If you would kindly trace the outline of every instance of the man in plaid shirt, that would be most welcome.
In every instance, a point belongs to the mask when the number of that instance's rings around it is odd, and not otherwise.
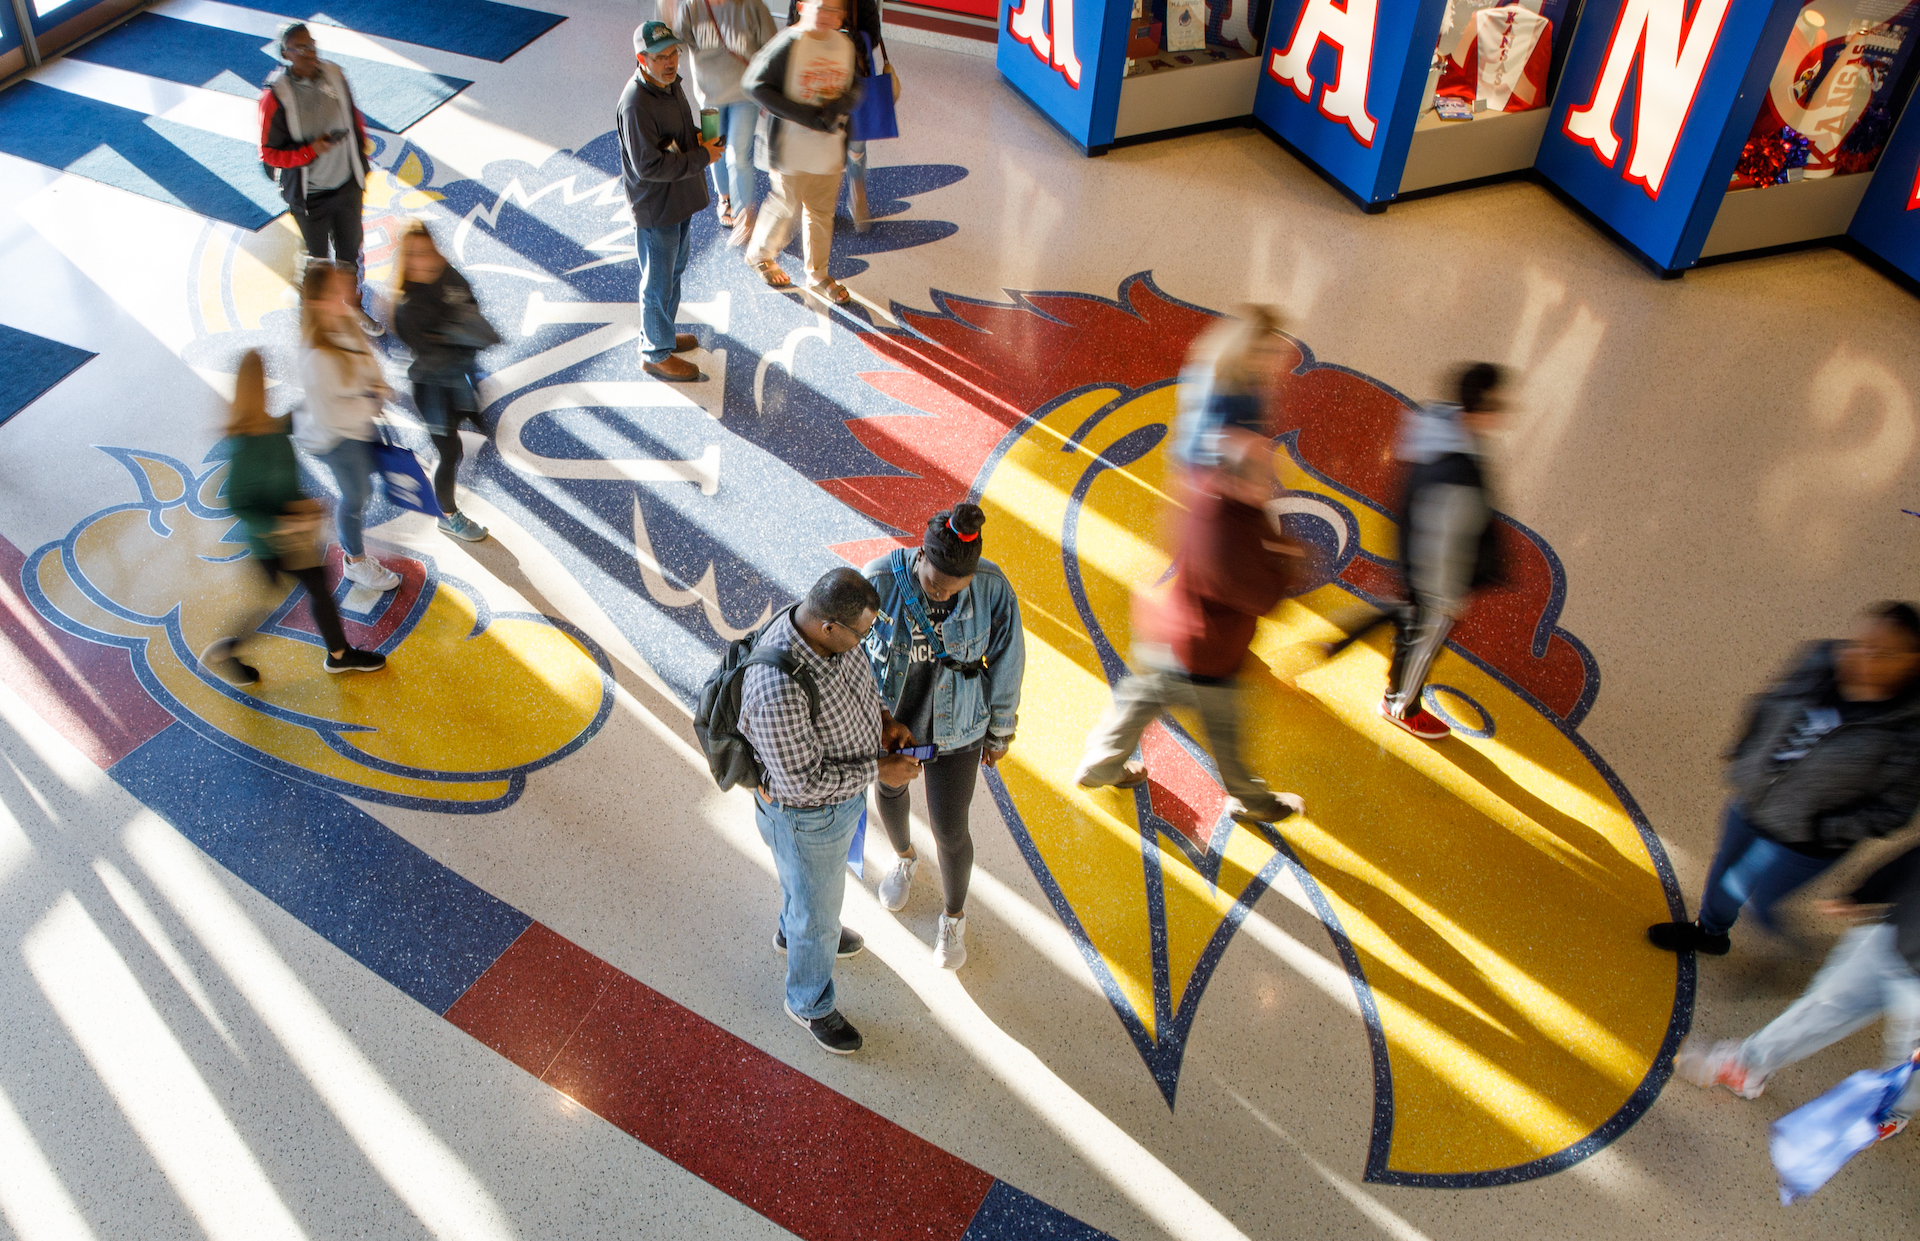
[[[756,824],[774,854],[784,900],[774,946],[788,955],[784,1008],[827,1051],[848,1055],[860,1049],[862,1038],[837,1010],[832,975],[836,957],[852,957],[864,947],[861,936],[840,926],[849,842],[865,809],[866,791],[878,773],[896,787],[912,780],[920,768],[915,759],[882,751],[912,744],[911,732],[884,712],[870,665],[857,648],[874,623],[881,602],[873,586],[853,568],[839,568],[820,578],[799,605],[770,621],[755,646],[790,650],[799,666],[798,678],[766,664],[749,667],[742,683],[739,726],[765,769],[765,782],[756,792]],[[817,719],[801,678],[811,678],[820,699]]]

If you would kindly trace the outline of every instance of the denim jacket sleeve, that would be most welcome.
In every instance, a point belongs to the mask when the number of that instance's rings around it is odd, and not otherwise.
[[[1003,748],[1016,730],[1025,664],[1024,635],[1017,598],[1010,584],[995,568],[992,579],[998,586],[988,598],[990,637],[984,657],[988,665],[989,738],[993,749]]]

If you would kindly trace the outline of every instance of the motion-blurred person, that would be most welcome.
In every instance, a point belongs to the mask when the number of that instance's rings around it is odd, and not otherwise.
[[[1675,1057],[1676,1074],[1702,1087],[1721,1085],[1747,1099],[1759,1098],[1770,1075],[1883,1018],[1884,1067],[1893,1068],[1914,1057],[1920,1042],[1920,846],[1903,853],[1872,874],[1845,899],[1823,903],[1824,913],[1860,923],[1845,933],[1806,990],[1786,1011],[1750,1038],[1706,1043],[1691,1038]],[[1891,1110],[1892,1116],[1880,1126],[1880,1141],[1903,1130],[1920,1102],[1920,1075],[1916,1075]]]
[[[624,188],[635,221],[640,279],[643,371],[666,382],[693,382],[703,378],[696,365],[672,355],[699,347],[694,334],[676,332],[682,278],[690,255],[691,218],[708,205],[705,169],[723,158],[723,138],[704,142],[678,81],[680,45],[665,22],[649,21],[636,28],[633,38],[637,67],[617,106],[617,126]]]
[[[773,853],[784,899],[774,947],[787,955],[784,1010],[828,1052],[845,1055],[860,1050],[862,1037],[837,1009],[833,975],[835,957],[851,957],[863,949],[863,938],[840,924],[848,849],[876,775],[887,784],[906,785],[918,772],[918,762],[893,751],[911,743],[911,734],[884,711],[868,660],[857,649],[874,625],[880,600],[871,584],[851,568],[839,568],[821,577],[799,604],[773,618],[755,639],[755,650],[787,650],[795,659],[791,677],[775,664],[749,666],[741,683],[738,722],[766,774],[755,798],[757,828]]]
[[[1395,453],[1410,467],[1400,519],[1401,556],[1410,597],[1394,617],[1395,640],[1387,690],[1378,710],[1389,721],[1424,741],[1450,737],[1451,729],[1421,704],[1426,678],[1452,627],[1465,613],[1474,590],[1498,584],[1502,573],[1491,489],[1484,470],[1488,436],[1497,429],[1504,402],[1505,373],[1492,363],[1478,362],[1463,367],[1456,381],[1458,404],[1437,402],[1407,413]]]
[[[890,63],[883,39],[883,16],[880,0],[852,0],[853,19],[850,32],[855,48],[857,77],[864,79],[874,76],[878,65]],[[866,186],[867,166],[867,141],[848,139],[845,165],[851,218],[857,233],[866,234],[870,228],[870,217]],[[796,24],[801,18],[801,4],[795,0],[789,7],[788,25]]]
[[[401,241],[395,327],[400,338],[415,355],[409,369],[416,406],[429,429],[440,459],[433,479],[436,497],[443,514],[437,525],[444,532],[469,542],[487,538],[486,528],[457,509],[456,475],[464,452],[459,428],[468,421],[484,435],[475,385],[478,351],[501,340],[477,306],[470,286],[438,250],[424,221],[409,222]]]
[[[757,174],[753,164],[753,143],[760,105],[748,98],[742,85],[743,73],[753,57],[779,30],[763,0],[678,0],[671,27],[682,44],[692,49],[689,77],[698,106],[717,110],[727,158],[712,165],[720,224],[732,230],[727,244],[741,246],[750,237],[757,213]]]
[[[259,99],[261,161],[277,172],[280,188],[300,229],[306,248],[306,259],[332,260],[355,274],[355,323],[368,334],[379,335],[385,329],[360,308],[359,273],[363,235],[363,196],[369,167],[364,123],[342,68],[321,58],[307,26],[297,23],[283,27],[278,46],[286,68],[271,75]],[[304,265],[296,274],[296,283],[304,284]]]
[[[1663,949],[1723,955],[1730,950],[1730,930],[1744,907],[1751,907],[1763,926],[1775,930],[1774,907],[1782,898],[1824,872],[1858,841],[1887,835],[1904,827],[1920,806],[1920,613],[1904,602],[1882,602],[1867,612],[1850,640],[1814,643],[1770,688],[1753,700],[1741,738],[1728,754],[1727,782],[1733,787],[1695,921],[1662,923],[1649,928],[1648,939]]]
[[[328,673],[371,671],[385,667],[385,656],[353,648],[346,639],[318,551],[319,525],[324,509],[301,491],[298,464],[284,421],[271,418],[266,411],[264,369],[258,353],[249,350],[241,359],[225,442],[230,463],[226,491],[232,509],[246,525],[251,553],[274,585],[284,573],[306,587],[316,625],[328,651],[322,663]],[[200,658],[207,668],[237,687],[259,682],[259,671],[239,658],[246,636],[254,632],[263,617],[256,616],[242,627],[240,638],[223,638],[210,645]]]
[[[1080,786],[1133,788],[1149,779],[1144,762],[1130,759],[1147,727],[1168,707],[1186,707],[1199,713],[1215,763],[1228,795],[1227,811],[1237,822],[1278,822],[1303,809],[1302,799],[1291,793],[1276,794],[1245,768],[1238,749],[1237,679],[1260,618],[1279,605],[1296,579],[1302,548],[1283,537],[1263,507],[1274,489],[1271,441],[1244,430],[1232,429],[1220,433],[1220,467],[1195,473],[1184,511],[1176,515],[1174,577],[1162,600],[1143,599],[1135,606],[1134,672],[1115,687],[1111,708],[1092,733],[1075,777]]]
[[[1247,304],[1216,323],[1194,343],[1180,377],[1172,449],[1175,459],[1187,467],[1212,468],[1220,463],[1220,435],[1233,427],[1267,437],[1272,434],[1275,398],[1291,352],[1277,311],[1270,307]]]
[[[958,969],[967,959],[965,905],[974,855],[968,817],[981,765],[997,765],[1014,739],[1024,671],[1024,639],[1017,597],[999,567],[982,558],[983,510],[967,502],[931,516],[918,553],[897,550],[868,564],[863,571],[883,603],[866,645],[885,707],[918,745],[935,747],[936,753],[923,762],[929,820],[936,846],[945,905],[935,933],[934,962],[939,968]],[[880,816],[897,859],[879,885],[879,901],[889,912],[904,909],[919,861],[909,830],[909,789],[882,781],[876,784]]]
[[[847,147],[846,118],[859,99],[855,46],[841,28],[845,18],[844,0],[801,0],[799,22],[776,35],[757,53],[742,79],[746,93],[765,109],[756,142],[757,162],[769,170],[773,187],[748,245],[747,261],[770,287],[785,290],[793,285],[777,261],[798,222],[803,222],[803,255],[807,288],[835,304],[846,305],[852,294],[828,274],[834,223]]]
[[[355,325],[355,284],[352,270],[316,260],[309,265],[303,288],[301,370],[305,398],[293,416],[293,438],[298,445],[321,460],[333,475],[341,495],[334,520],[345,557],[345,577],[357,585],[382,592],[398,587],[401,578],[365,552],[362,518],[377,467],[373,447],[378,435],[375,424],[390,393],[379,364]]]

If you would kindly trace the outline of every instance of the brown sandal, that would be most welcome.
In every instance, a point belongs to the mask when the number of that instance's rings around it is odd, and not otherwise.
[[[823,297],[835,305],[847,305],[851,300],[851,293],[845,286],[836,280],[829,279],[823,282],[808,285],[808,291]]]
[[[729,198],[722,194],[717,201],[718,218],[720,225],[724,228],[731,228],[736,224],[736,219],[731,210]]]
[[[775,289],[786,290],[793,288],[793,282],[775,260],[767,260],[749,263],[768,286]]]

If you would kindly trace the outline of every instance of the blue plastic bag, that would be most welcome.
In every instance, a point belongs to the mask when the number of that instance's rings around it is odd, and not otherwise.
[[[395,506],[437,518],[445,515],[437,502],[432,485],[415,454],[409,449],[386,442],[375,442],[372,446],[376,467],[385,482],[387,497]]]
[[[1891,1069],[1856,1072],[1822,1096],[1780,1118],[1770,1128],[1770,1151],[1779,1181],[1783,1206],[1816,1192],[1854,1156],[1876,1142],[1879,1125],[1889,1117],[1893,1104],[1901,1097],[1915,1068],[1913,1060]]]

